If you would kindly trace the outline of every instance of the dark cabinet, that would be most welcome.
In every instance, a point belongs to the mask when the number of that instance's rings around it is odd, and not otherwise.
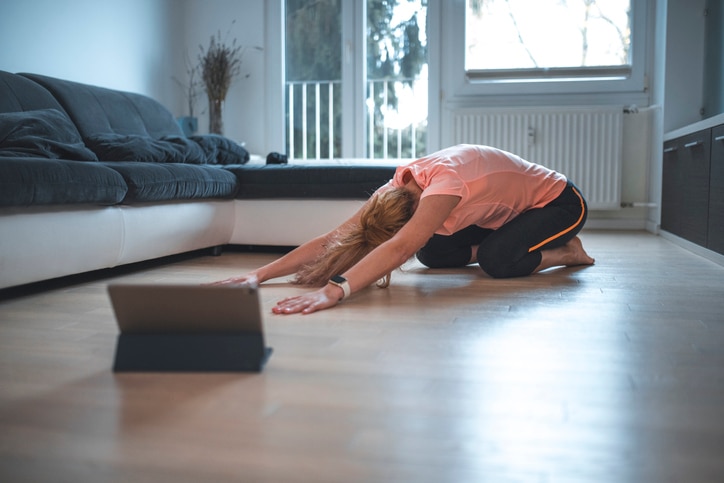
[[[662,188],[661,228],[692,242],[718,252],[724,254],[724,125],[700,131],[668,141],[664,145]]]
[[[720,125],[712,129],[710,173],[709,202],[709,211],[708,240],[707,247],[716,252],[724,254],[724,125]]]
[[[711,130],[707,129],[667,142],[664,148],[664,160],[662,194],[662,228],[683,238],[703,246],[707,244],[709,200],[709,184],[711,137]]]

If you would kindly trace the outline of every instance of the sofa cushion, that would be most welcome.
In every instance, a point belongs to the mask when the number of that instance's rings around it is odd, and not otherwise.
[[[92,135],[109,133],[142,135],[157,139],[166,136],[183,136],[183,133],[170,112],[158,102],[146,96],[79,83],[35,74],[19,74],[45,87],[60,103],[73,121],[84,140]]]
[[[95,154],[85,147],[76,128],[65,114],[55,109],[43,109],[22,112],[0,113],[0,157],[37,157],[55,159],[65,159],[83,161],[97,161]]]
[[[395,166],[357,165],[353,166],[331,165],[249,165],[224,167],[236,175],[239,181],[239,187],[237,198],[243,199],[318,198],[367,199],[378,188],[390,180],[394,174]]]
[[[120,173],[128,186],[128,192],[123,201],[127,203],[212,198],[233,198],[237,188],[237,182],[234,174],[214,166],[168,163],[152,163],[122,162],[105,162],[99,163]]]
[[[103,161],[132,161],[166,163],[180,163],[203,164],[207,163],[207,156],[203,149],[195,142],[181,136],[166,136],[160,139],[153,139],[147,136],[111,134],[95,134],[87,137],[85,141],[89,148]]]
[[[127,185],[118,173],[98,163],[48,159],[22,158],[14,159],[0,158],[0,206],[21,206],[63,204],[89,204],[111,205],[121,202],[127,191]]]
[[[201,135],[191,136],[190,139],[195,142],[203,149],[207,156],[207,163],[227,165],[232,164],[244,164],[248,162],[250,158],[248,151],[241,145],[225,137],[208,133],[207,135]]]

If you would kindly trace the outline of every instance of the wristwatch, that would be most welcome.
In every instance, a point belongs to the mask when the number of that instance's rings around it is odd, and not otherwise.
[[[330,279],[328,283],[340,287],[343,291],[343,296],[339,299],[342,300],[348,297],[351,293],[351,289],[349,283],[346,278],[340,275],[335,275]]]

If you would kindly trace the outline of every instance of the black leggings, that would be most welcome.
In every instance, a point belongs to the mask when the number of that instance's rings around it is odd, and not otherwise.
[[[580,191],[569,181],[567,186],[557,198],[544,207],[530,210],[521,214],[496,230],[487,229],[472,225],[448,236],[435,234],[417,254],[418,261],[431,268],[448,268],[465,266],[471,262],[471,247],[478,245],[477,258],[480,267],[489,275],[496,278],[504,278],[524,276],[531,274],[541,262],[541,251],[563,246],[576,236],[585,223],[587,216],[587,204]]]

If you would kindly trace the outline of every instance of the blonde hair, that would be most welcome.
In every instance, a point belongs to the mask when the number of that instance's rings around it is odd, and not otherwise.
[[[332,276],[344,273],[374,249],[394,236],[412,216],[414,211],[415,197],[411,192],[402,188],[392,188],[375,194],[361,213],[359,223],[347,232],[341,234],[329,242],[324,251],[315,261],[302,267],[297,273],[292,283],[320,287],[325,285]],[[378,286],[384,288],[389,285],[390,277],[389,272],[378,282]]]

